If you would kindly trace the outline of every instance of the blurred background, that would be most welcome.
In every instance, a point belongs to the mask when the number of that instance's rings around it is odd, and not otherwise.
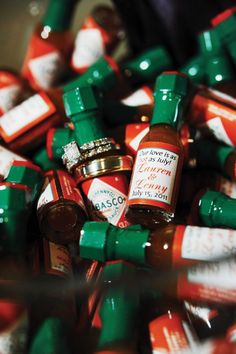
[[[199,32],[208,28],[210,19],[221,11],[230,6],[236,5],[236,0],[127,0],[78,0],[71,28],[74,34],[81,27],[84,17],[89,14],[92,8],[98,4],[104,3],[108,4],[115,5],[121,15],[126,31],[126,38],[119,47],[115,54],[115,59],[120,58],[123,54],[127,52],[127,41],[132,54],[136,54],[147,48],[160,43],[165,44],[171,53],[178,65],[182,65],[186,59],[195,53],[196,49],[196,37]],[[0,5],[0,45],[1,49],[0,66],[16,69],[20,69],[29,39],[35,25],[39,21],[43,14],[48,0],[1,0]]]

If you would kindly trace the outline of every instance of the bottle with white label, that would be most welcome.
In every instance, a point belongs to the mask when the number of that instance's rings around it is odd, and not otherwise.
[[[41,23],[36,28],[31,37],[22,67],[22,74],[29,82],[32,87],[36,90],[42,89],[46,90],[59,84],[66,74],[68,69],[67,63],[69,60],[71,54],[73,42],[73,37],[69,30],[70,21],[72,16],[76,0],[50,0],[48,6]]]
[[[72,56],[71,65],[74,70],[80,74],[84,72],[99,59],[106,54],[110,54],[115,48],[121,38],[123,33],[121,21],[115,9],[106,5],[99,5],[92,10],[91,15],[86,18],[81,28],[78,32],[75,41],[75,47]]]
[[[67,244],[71,242],[78,241],[81,229],[87,217],[87,215],[82,196],[73,179],[66,171],[60,170],[51,170],[46,173],[44,183],[37,202],[37,212],[39,224],[43,236],[54,242],[61,244]]]
[[[150,125],[150,129],[148,133],[140,142],[132,174],[126,212],[127,219],[134,223],[138,222],[149,227],[164,221],[168,223],[174,216],[182,169],[184,153],[182,144],[177,129],[177,124],[179,124],[182,117],[185,98],[188,92],[188,78],[183,74],[176,72],[164,72],[158,77],[156,82],[154,111]]]
[[[195,197],[193,201],[191,210],[190,212],[192,224],[197,225],[204,225],[210,227],[222,227],[236,229],[236,199],[231,198],[223,193],[215,191],[209,190],[200,190]]]
[[[93,220],[108,221],[114,225],[125,227],[130,225],[124,216],[128,191],[128,174],[132,168],[132,157],[128,156],[122,156],[119,145],[113,139],[108,137],[101,118],[101,112],[98,98],[94,89],[90,86],[83,86],[64,94],[65,109],[67,113],[74,125],[74,133],[76,141],[69,144],[64,147],[63,161],[69,171],[75,175],[76,182],[80,185],[84,196],[90,217]]]
[[[168,302],[163,300],[158,300],[158,304],[152,304],[151,311],[151,317],[148,324],[150,341],[150,346],[153,353],[177,353],[181,352],[181,350],[194,347],[197,343],[198,339],[193,327],[180,304]]]
[[[122,259],[140,264],[144,264],[157,269],[163,269],[167,270],[176,267],[204,262],[212,262],[221,258],[235,255],[236,231],[230,229],[210,228],[204,227],[169,224],[160,226],[151,231],[143,228],[139,230],[130,228],[125,229],[121,229],[108,223],[86,222],[82,228],[80,242],[80,254],[81,258],[92,259],[103,261]]]

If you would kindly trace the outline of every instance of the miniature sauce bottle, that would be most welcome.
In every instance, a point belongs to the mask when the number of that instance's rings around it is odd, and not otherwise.
[[[236,200],[220,192],[209,190],[201,190],[195,197],[193,201],[192,208],[190,213],[192,222],[197,225],[201,224],[209,227],[222,227],[236,229],[236,220],[235,216]]]
[[[94,220],[106,220],[113,224],[122,227],[128,226],[129,224],[124,215],[128,191],[128,180],[127,172],[130,172],[132,168],[132,158],[129,156],[122,156],[119,150],[119,146],[115,143],[114,139],[107,137],[100,114],[98,99],[93,88],[88,86],[84,86],[64,94],[65,108],[67,113],[74,125],[74,132],[76,141],[64,147],[63,161],[69,171],[74,173],[77,184],[79,184],[83,192],[90,216]]]
[[[39,24],[31,37],[23,64],[22,71],[22,75],[29,81],[31,85],[36,91],[41,89],[46,90],[54,86],[58,85],[66,73],[67,65],[71,54],[73,42],[72,34],[68,30],[71,18],[75,4],[75,0],[50,0],[46,12],[43,17],[42,24]]]
[[[86,210],[84,204],[82,196],[73,179],[66,171],[58,170],[52,171],[52,170],[45,173],[45,180],[37,204],[37,212],[39,224],[43,236],[54,242],[61,244],[66,244],[78,240],[82,226],[87,218]]]
[[[99,307],[99,315],[101,322],[101,330],[98,341],[98,348],[96,352],[100,353],[106,351],[118,353],[137,353],[135,338],[136,326],[136,321],[138,313],[139,297],[139,293],[129,288],[128,290],[123,284],[118,287],[112,288],[113,282],[122,281],[126,281],[134,275],[135,271],[134,267],[121,261],[117,262],[110,262],[104,266],[101,277],[103,282],[107,285],[110,283],[111,285],[107,287],[101,296],[102,298]]]
[[[159,311],[157,305],[153,308],[152,317],[148,325],[151,345],[152,353],[158,352],[162,353],[177,353],[184,349],[190,348],[195,346],[197,342],[197,336],[186,315],[183,310],[179,304],[171,303],[160,301],[160,306]]]
[[[86,222],[82,228],[80,242],[80,257],[102,261],[122,259],[140,264],[144,264],[154,268],[167,270],[179,266],[195,264],[197,262],[211,262],[222,257],[235,253],[236,231],[229,229],[211,228],[194,226],[176,225],[171,223],[160,226],[151,231],[143,228],[139,230],[130,228],[125,229],[121,229],[107,223],[90,222]]]
[[[184,99],[187,93],[188,79],[182,74],[175,72],[165,72],[158,77],[156,84],[156,88],[155,103],[153,115],[150,125],[150,130],[146,136],[141,140],[137,154],[131,180],[126,213],[127,219],[134,223],[138,220],[140,224],[151,226],[164,221],[170,221],[174,215],[178,192],[183,162],[183,147],[176,128],[177,124],[182,116],[182,111]]]
[[[84,73],[88,68],[104,55],[111,54],[112,51],[118,43],[122,35],[122,27],[120,19],[116,11],[112,8],[106,5],[100,5],[93,8],[91,15],[86,18],[81,28],[78,32],[75,41],[75,47],[72,55],[71,64],[73,70],[80,74]]]

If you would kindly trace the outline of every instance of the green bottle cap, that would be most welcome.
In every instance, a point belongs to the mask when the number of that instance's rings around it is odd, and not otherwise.
[[[69,354],[70,352],[67,343],[67,337],[66,339],[67,331],[66,326],[62,320],[58,318],[47,318],[42,324],[36,333],[31,345],[29,353],[32,354],[41,354],[42,352],[45,354]]]
[[[149,82],[155,80],[157,75],[164,70],[171,68],[173,64],[170,56],[166,49],[163,47],[158,46],[158,47],[153,48],[146,51],[140,55],[122,65],[122,70],[124,73],[130,80],[133,84]]]
[[[202,139],[194,142],[193,146],[192,146],[197,160],[197,164],[202,167],[206,167],[220,169],[223,173],[225,169],[225,164],[226,160],[230,153],[234,151],[236,149],[233,147],[227,146],[208,140]]]
[[[105,128],[102,120],[100,114],[99,103],[99,99],[96,94],[97,93],[96,89],[91,86],[83,86],[67,92],[63,96],[65,108],[66,113],[74,124],[75,130],[75,135],[76,141],[79,146],[92,141],[106,137]]]
[[[233,68],[231,67],[231,63],[223,46],[220,39],[217,34],[214,28],[207,31],[202,32],[198,37],[200,50],[202,54],[204,61],[206,76],[207,80],[207,84],[211,86],[219,82],[227,81],[231,80],[234,76]]]
[[[74,131],[68,128],[50,128],[47,134],[46,145],[48,158],[51,160],[56,160],[60,161],[62,156],[64,152],[63,150],[63,146],[64,146],[75,140],[75,136]]]
[[[59,161],[57,162],[50,160],[48,156],[46,148],[41,148],[33,157],[33,161],[38,165],[45,171],[53,169],[57,169],[61,168],[61,164],[59,164]]]
[[[1,212],[0,235],[0,246],[1,250],[5,253],[15,253],[22,254],[25,250],[26,242],[26,238],[27,224],[29,215],[29,211],[27,207],[26,192],[26,187],[22,185],[12,184],[8,182],[3,182],[5,183],[0,183],[0,206]]]
[[[112,127],[119,125],[122,125],[134,122],[136,117],[138,113],[138,107],[126,105],[118,101],[112,100],[107,100],[107,99],[103,101],[103,109],[104,119],[106,123],[107,126]]]
[[[224,194],[223,193],[209,190],[200,198],[199,203],[199,215],[204,225],[211,227],[224,227],[236,229],[236,220],[235,216],[236,204],[236,199],[231,198]]]
[[[155,86],[154,95],[155,102],[153,114],[150,125],[161,124],[168,124],[176,128],[179,123],[182,116],[183,102],[183,98],[187,95],[188,91],[188,87],[189,81],[187,76],[179,72],[173,71],[168,72],[164,72],[157,78]]]
[[[119,75],[120,75],[118,66],[114,60],[108,56],[100,58],[97,62],[90,66],[88,70],[84,74],[80,76],[63,87],[63,91],[66,92],[74,89],[78,87],[83,86],[91,85],[96,87],[102,91],[107,91],[113,88],[117,84]]]
[[[147,243],[149,235],[149,231],[141,228],[128,228],[122,229],[105,222],[85,222],[81,232],[80,243],[80,257],[95,260],[103,261],[123,259],[129,261],[145,264],[145,244]]]
[[[49,3],[45,14],[44,15],[42,22],[43,26],[47,26],[50,27],[50,30],[57,31],[63,31],[68,29],[69,28],[71,19],[76,1],[74,0],[49,0]]]
[[[103,268],[102,277],[103,282],[108,283],[109,287],[105,292],[102,300],[99,312],[102,322],[102,327],[98,343],[99,349],[114,344],[126,343],[132,340],[135,327],[139,301],[138,292],[127,288],[127,286],[129,279],[133,279],[135,272],[135,267],[134,267],[123,262],[113,262],[112,264],[108,264]],[[117,286],[116,282],[120,282],[119,286]],[[115,287],[113,286],[113,282],[115,282]]]
[[[42,170],[36,165],[28,161],[14,161],[11,167],[7,177],[4,181],[19,184],[21,184],[29,188],[31,196],[31,202],[35,199],[39,191],[42,181]]]
[[[185,74],[196,84],[204,84],[206,75],[204,67],[204,62],[202,56],[196,56],[192,58],[180,69],[181,72]]]

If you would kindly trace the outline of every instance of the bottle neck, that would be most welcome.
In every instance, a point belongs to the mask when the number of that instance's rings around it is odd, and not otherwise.
[[[44,26],[48,26],[51,30],[56,31],[63,31],[68,29],[69,28],[71,19],[75,5],[75,0],[50,0],[45,14],[42,20],[43,27]]]
[[[145,248],[146,250],[145,244],[147,243],[149,236],[149,230],[137,230],[126,228],[128,229],[118,229],[111,226],[109,227],[107,240],[106,249],[107,260],[116,260],[123,259],[128,261],[135,262],[142,264],[145,264]]]
[[[156,96],[155,97],[155,102],[152,119],[151,118],[150,126],[152,126],[158,124],[166,124],[172,126],[175,130],[180,122],[179,121],[182,111],[182,106],[183,102],[181,97],[171,92],[171,93],[164,94],[161,92],[157,92]]]
[[[202,197],[199,202],[199,214],[201,218],[205,225],[210,227],[219,226],[223,226],[232,228],[236,228],[236,220],[235,216],[236,200],[229,197],[219,192],[207,191]],[[204,202],[208,203],[206,208]],[[208,196],[210,198],[210,202],[209,200]]]
[[[98,139],[105,138],[106,136],[105,128],[102,121],[98,110],[92,110],[90,111],[84,112],[71,116],[70,118],[74,125],[75,129],[74,133],[76,141],[77,142],[80,147],[84,144],[94,141]]]

